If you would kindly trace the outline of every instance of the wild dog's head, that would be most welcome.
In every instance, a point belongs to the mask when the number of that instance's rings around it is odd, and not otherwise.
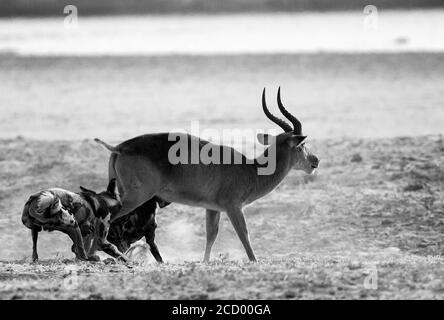
[[[111,179],[106,190],[98,193],[92,190],[80,186],[81,193],[88,201],[92,207],[95,215],[99,217],[104,218],[110,213],[112,215],[117,213],[121,208],[121,202],[120,197],[117,186],[116,179]]]
[[[44,226],[61,227],[59,226],[72,227],[78,226],[74,216],[74,215],[64,208],[60,200],[53,192],[49,191],[43,191],[35,195],[30,198],[31,204],[29,211],[30,216],[36,220],[39,225]]]
[[[307,137],[302,134],[302,127],[301,123],[298,119],[285,109],[281,101],[280,92],[280,87],[278,90],[277,100],[279,109],[284,116],[292,123],[293,127],[291,126],[285,121],[271,114],[266,105],[265,96],[265,87],[262,96],[262,105],[265,115],[271,120],[282,128],[285,132],[280,134],[275,137],[267,134],[258,134],[258,139],[261,143],[266,145],[275,144],[275,146],[281,150],[289,151],[291,155],[290,159],[291,163],[290,164],[292,168],[302,170],[310,174],[319,167],[319,160],[305,145],[305,141]]]

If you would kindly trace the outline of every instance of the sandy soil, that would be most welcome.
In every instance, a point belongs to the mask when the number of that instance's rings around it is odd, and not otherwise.
[[[246,263],[244,252],[227,218],[223,216],[221,230],[213,251],[215,259],[210,265],[201,264],[205,237],[203,209],[172,205],[159,212],[157,241],[167,263],[159,267],[147,252],[141,250],[129,266],[111,262],[81,263],[73,261],[67,237],[59,233],[43,234],[38,247],[42,261],[35,265],[30,263],[31,239],[29,232],[20,222],[20,211],[29,193],[54,185],[74,190],[81,184],[98,190],[106,185],[106,170],[107,152],[89,140],[68,142],[15,139],[0,141],[0,282],[0,299],[43,298],[82,298],[93,299],[110,298],[165,299],[248,298],[371,298],[444,298],[443,238],[444,224],[444,195],[443,190],[444,138],[441,134],[411,138],[361,139],[345,139],[341,138],[311,141],[312,148],[322,161],[318,175],[310,176],[293,171],[276,191],[247,208],[246,213],[253,246],[259,258],[259,264]]]
[[[444,117],[444,54],[325,54],[303,55],[127,57],[40,58],[0,55],[0,287],[0,299],[23,298],[141,298],[146,299],[203,298],[444,298],[443,244],[444,218],[444,138],[441,134]],[[318,175],[308,176],[300,172],[292,172],[277,190],[246,209],[251,239],[260,263],[251,264],[246,261],[244,251],[227,218],[223,215],[220,233],[213,250],[214,261],[209,265],[201,264],[205,241],[204,210],[174,204],[159,212],[157,242],[166,263],[160,267],[145,250],[137,251],[130,266],[111,263],[81,263],[74,261],[67,236],[56,232],[43,234],[39,240],[40,264],[30,264],[31,236],[20,220],[22,207],[30,194],[42,189],[57,186],[77,191],[80,185],[99,190],[106,185],[108,153],[89,139],[98,136],[112,143],[143,133],[189,127],[190,120],[199,119],[202,128],[272,128],[260,111],[260,91],[265,84],[269,89],[269,104],[275,109],[273,90],[282,84],[285,104],[301,118],[313,150],[322,161]]]

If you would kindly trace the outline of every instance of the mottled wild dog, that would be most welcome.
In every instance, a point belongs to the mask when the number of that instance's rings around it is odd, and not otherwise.
[[[116,178],[121,195],[122,207],[118,214],[112,216],[112,221],[132,211],[154,196],[158,196],[168,202],[174,202],[206,208],[206,220],[207,240],[204,261],[209,261],[211,249],[217,235],[221,211],[226,212],[245,249],[250,261],[257,261],[250,243],[243,211],[243,207],[273,191],[281,182],[291,169],[298,169],[310,174],[319,166],[319,160],[305,145],[306,136],[302,135],[302,127],[300,121],[284,108],[281,100],[279,87],[277,98],[279,110],[292,123],[293,127],[283,120],[271,114],[266,105],[265,96],[265,88],[262,94],[262,105],[265,115],[285,131],[277,136],[265,134],[257,134],[259,142],[268,146],[263,154],[251,161],[231,147],[215,145],[209,142],[188,134],[174,134],[176,141],[171,141],[171,133],[146,134],[126,141],[114,147],[98,139],[94,139],[112,152],[109,162],[109,179]],[[193,157],[191,146],[197,145],[199,153],[204,148],[244,159],[241,164],[231,163],[215,163],[205,164],[200,162],[196,164],[192,162],[172,164],[169,155],[169,150],[182,139],[187,139],[190,150],[187,154],[189,158]],[[264,165],[264,160],[271,151],[275,156],[275,170],[269,174],[258,174]]]
[[[91,260],[95,261],[99,259],[95,254],[97,250],[101,250],[116,258],[128,261],[127,257],[117,250],[115,246],[107,241],[107,237],[111,214],[119,211],[121,204],[116,182],[116,179],[111,179],[106,190],[99,193],[82,187],[80,192],[76,193],[60,188],[53,188],[41,191],[30,196],[24,207],[22,215],[22,221],[25,226],[31,229],[32,233],[33,246],[32,261],[38,260],[37,245],[38,233],[43,230],[48,231],[52,231],[57,230],[65,233],[70,237],[73,242],[72,250],[80,260]]]

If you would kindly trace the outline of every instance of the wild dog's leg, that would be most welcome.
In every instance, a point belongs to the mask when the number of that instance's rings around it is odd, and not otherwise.
[[[59,230],[66,233],[70,238],[73,242],[74,249],[77,259],[87,261],[88,259],[85,249],[80,229],[78,226],[74,227],[56,228],[56,230]]]
[[[246,223],[242,209],[238,208],[231,208],[227,210],[227,214],[230,220],[246,251],[248,257],[250,261],[257,261],[253,250],[250,244],[247,227]]]
[[[220,217],[220,213],[221,212],[208,209],[206,211],[206,234],[207,232],[206,246],[204,258],[204,262],[209,262],[211,250],[214,243],[216,239],[218,233]]]
[[[150,247],[150,250],[153,256],[156,260],[158,262],[163,264],[163,260],[161,256],[157,246],[155,242],[155,230],[157,227],[157,225],[155,221],[155,219],[153,216],[153,221],[151,225],[149,227],[145,235],[146,242],[147,242]]]
[[[126,262],[129,261],[128,257],[119,251],[116,246],[111,243],[107,240],[108,233],[110,225],[110,213],[104,218],[97,218],[96,227],[97,234],[94,240],[95,244],[93,246],[115,258],[117,258]]]
[[[34,262],[38,261],[37,245],[38,235],[39,229],[35,227],[32,227],[31,231],[33,244],[32,261]]]
[[[87,235],[83,238],[85,250],[88,256],[89,256],[89,252],[92,246],[92,242],[93,234],[89,234]]]
[[[92,234],[88,234],[84,239],[84,242],[85,250],[87,254],[89,262],[90,261],[100,261],[100,257],[95,254],[97,249],[95,247],[94,249],[93,243],[94,233],[90,233]]]

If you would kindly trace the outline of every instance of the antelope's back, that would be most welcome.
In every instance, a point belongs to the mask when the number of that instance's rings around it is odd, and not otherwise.
[[[219,163],[204,163],[200,156],[203,148],[215,150],[219,150],[220,163],[224,154],[229,155],[231,160],[235,157],[245,163],[246,157],[231,147],[212,144],[208,141],[185,133],[158,133],[139,136],[119,144],[116,148],[121,156],[128,156],[132,158],[124,164],[125,170],[131,170],[138,173],[136,178],[151,184],[153,180],[159,181],[157,185],[161,185],[165,193],[155,193],[159,196],[164,196],[167,201],[179,202],[183,198],[193,198],[192,202],[214,197],[220,192],[242,183],[244,166],[239,166],[232,161],[227,164]],[[180,199],[173,197],[174,194],[181,194]],[[180,151],[188,153],[181,157]],[[150,175],[149,179],[140,175]],[[182,159],[178,164],[178,158]],[[178,157],[173,159],[169,157]]]

